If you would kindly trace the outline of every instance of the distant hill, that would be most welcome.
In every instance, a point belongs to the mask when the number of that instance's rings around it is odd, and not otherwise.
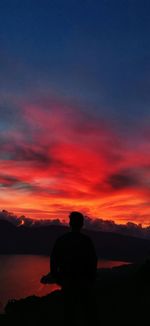
[[[12,224],[8,221],[0,220],[0,254],[42,254],[49,255],[56,239],[64,233],[70,231],[67,227],[59,225],[41,226],[34,226],[30,227],[24,226],[17,227]],[[135,261],[143,259],[147,256],[150,251],[150,240],[143,239],[127,236],[117,234],[108,232],[85,230],[84,229],[84,233],[88,234],[92,239],[95,245],[98,256],[103,259],[107,259],[129,261]]]

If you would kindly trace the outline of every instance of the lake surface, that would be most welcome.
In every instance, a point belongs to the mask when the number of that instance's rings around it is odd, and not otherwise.
[[[32,295],[42,296],[51,292],[54,290],[60,288],[56,284],[46,285],[41,284],[40,281],[41,277],[49,272],[49,257],[45,256],[27,255],[0,255],[0,312],[3,312],[4,307],[8,301],[8,300],[13,299],[17,299],[25,297]],[[99,268],[110,268],[122,265],[127,263],[119,261],[101,260],[97,263]]]

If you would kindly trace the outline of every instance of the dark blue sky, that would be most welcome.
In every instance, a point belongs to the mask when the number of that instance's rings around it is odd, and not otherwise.
[[[1,65],[1,89],[18,93],[28,92],[32,89],[50,91],[58,96],[63,96],[88,106],[100,112],[104,111],[118,119],[133,119],[149,113],[150,96],[149,89],[150,78],[149,74],[150,62],[150,5],[150,1],[124,0],[80,1],[76,0],[62,1],[38,1],[2,0],[0,4],[0,29],[1,51],[0,61]]]

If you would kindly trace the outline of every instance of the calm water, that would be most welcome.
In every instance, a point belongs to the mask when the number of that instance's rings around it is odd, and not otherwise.
[[[40,283],[40,279],[42,275],[47,274],[49,270],[49,258],[44,256],[26,255],[0,255],[0,312],[2,312],[4,307],[8,300],[13,298],[17,299],[32,295],[42,296],[58,288],[57,284],[51,285],[44,285]],[[101,268],[110,267],[108,268],[121,265],[126,263],[117,261],[100,260],[97,267]]]

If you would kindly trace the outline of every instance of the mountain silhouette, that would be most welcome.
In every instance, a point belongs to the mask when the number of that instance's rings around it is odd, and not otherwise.
[[[0,223],[0,254],[40,254],[49,255],[55,242],[57,238],[63,234],[68,231],[68,227],[60,225],[40,226],[36,226],[28,227],[23,225],[18,227],[7,221],[1,220]],[[98,257],[102,259],[108,259],[128,261],[135,261],[144,259],[147,255],[150,250],[150,240],[149,240],[107,232],[86,230],[83,231],[83,232],[91,237],[94,243],[97,253]]]

